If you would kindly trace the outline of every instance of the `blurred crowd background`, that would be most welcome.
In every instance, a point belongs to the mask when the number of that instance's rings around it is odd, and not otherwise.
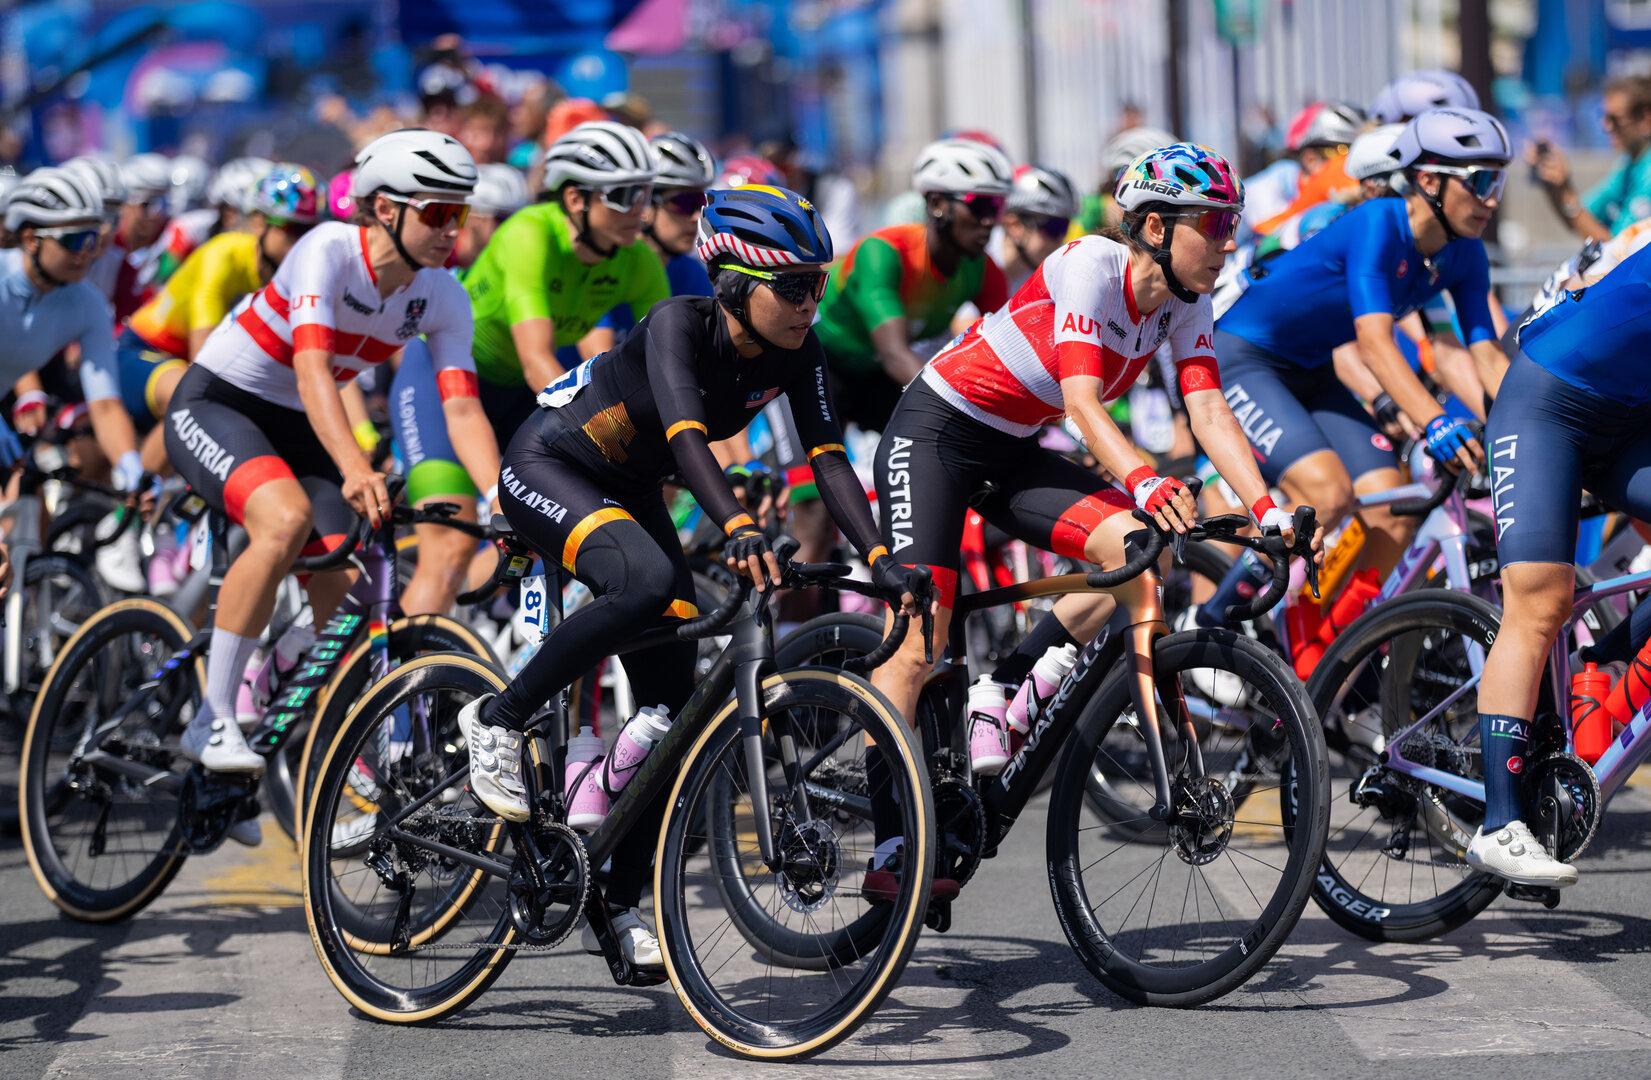
[[[1582,183],[1606,173],[1620,155],[1602,122],[1602,90],[1611,77],[1651,71],[1651,0],[387,0],[27,0],[0,5],[0,165],[22,170],[84,153],[187,152],[218,162],[244,153],[302,161],[326,176],[348,164],[354,149],[379,133],[415,122],[456,134],[480,161],[507,161],[529,170],[543,145],[580,121],[608,114],[650,131],[677,128],[703,137],[722,158],[755,151],[775,162],[794,186],[819,200],[835,230],[855,236],[883,223],[886,202],[906,189],[916,150],[943,132],[986,132],[1017,159],[1061,167],[1086,191],[1101,183],[1103,147],[1118,131],[1141,124],[1167,129],[1235,156],[1247,175],[1284,152],[1284,127],[1305,102],[1328,98],[1364,103],[1395,74],[1420,67],[1460,70],[1523,143],[1544,140],[1566,151]],[[1499,224],[1504,264],[1547,265],[1571,238],[1522,168]]]

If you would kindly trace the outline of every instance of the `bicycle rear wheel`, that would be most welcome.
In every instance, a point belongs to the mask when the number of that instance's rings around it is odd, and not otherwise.
[[[689,747],[670,798],[655,868],[655,907],[667,968],[684,1006],[706,1032],[741,1055],[769,1059],[801,1058],[822,1052],[852,1034],[893,987],[915,946],[929,898],[934,866],[933,805],[920,750],[884,698],[863,681],[840,672],[806,668],[769,676],[763,683],[763,735],[770,817],[780,868],[772,870],[757,851],[744,745],[732,699]],[[871,755],[881,755],[902,817],[905,858],[893,900],[867,896],[861,886],[873,852],[867,792],[843,787],[841,777]],[[741,933],[729,933],[741,904],[760,909],[763,925],[792,953],[820,961],[800,970],[776,959],[767,941],[753,948]],[[730,841],[739,862],[737,888],[726,892]],[[817,740],[827,716],[833,733],[822,746]]]
[[[1048,818],[1047,854],[1055,903],[1068,941],[1090,971],[1115,993],[1142,1004],[1188,1006],[1207,1002],[1241,985],[1273,955],[1300,918],[1322,850],[1328,821],[1326,755],[1317,716],[1301,684],[1276,656],[1254,641],[1219,629],[1174,634],[1158,640],[1153,661],[1159,688],[1156,706],[1169,768],[1171,815],[1156,821],[1143,811],[1126,838],[1090,807],[1088,793],[1095,764],[1109,734],[1119,723],[1139,724],[1128,688],[1128,664],[1116,666],[1086,706],[1054,787]],[[1277,741],[1264,770],[1252,770],[1241,793],[1235,792],[1229,773],[1250,747],[1246,729],[1264,723]],[[1212,670],[1243,683],[1246,716],[1211,717],[1232,709],[1200,694],[1194,672]],[[1145,807],[1152,807],[1151,772],[1136,778]],[[1296,800],[1290,820],[1283,813],[1284,790]],[[1196,744],[1183,731],[1182,716],[1191,721]],[[1180,701],[1165,701],[1165,688],[1177,689]]]
[[[134,598],[111,604],[86,621],[66,645],[42,686],[25,738],[20,779],[23,844],[32,870],[45,895],[67,915],[84,921],[105,922],[128,918],[152,901],[179,871],[187,853],[178,825],[179,801],[189,763],[178,750],[177,734],[194,714],[203,696],[204,662],[176,666],[171,658],[192,636],[180,616],[156,601]],[[153,681],[153,694],[139,689]]]

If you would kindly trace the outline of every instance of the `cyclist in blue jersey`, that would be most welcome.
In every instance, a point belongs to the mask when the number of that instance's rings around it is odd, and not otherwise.
[[[1483,366],[1505,367],[1487,300],[1490,270],[1481,236],[1500,200],[1511,152],[1506,132],[1496,119],[1475,109],[1433,109],[1410,121],[1391,151],[1396,169],[1403,169],[1411,192],[1402,199],[1375,199],[1359,205],[1294,250],[1249,271],[1251,284],[1217,325],[1216,350],[1221,358],[1225,395],[1247,434],[1268,483],[1280,486],[1294,503],[1317,506],[1325,523],[1344,521],[1354,511],[1354,495],[1388,490],[1401,482],[1392,445],[1350,390],[1338,379],[1331,357],[1339,345],[1356,341],[1372,376],[1425,436],[1433,456],[1450,465],[1473,468],[1484,456],[1467,423],[1447,415],[1409,367],[1394,340],[1394,323],[1448,289],[1470,348]],[[1360,562],[1389,567],[1408,541],[1410,525],[1385,511],[1366,510],[1362,516],[1367,538]],[[1225,587],[1236,588],[1236,577],[1216,593],[1219,603],[1230,603]]]
[[[1585,487],[1610,505],[1642,520],[1651,518],[1651,384],[1645,360],[1651,348],[1651,249],[1642,248],[1597,283],[1570,292],[1519,330],[1519,345],[1488,419],[1487,438],[1505,615],[1485,665],[1478,696],[1486,798],[1485,821],[1466,851],[1467,864],[1522,884],[1564,888],[1577,880],[1576,868],[1554,860],[1519,818],[1518,790],[1531,721],[1547,654],[1572,607],[1580,491]]]

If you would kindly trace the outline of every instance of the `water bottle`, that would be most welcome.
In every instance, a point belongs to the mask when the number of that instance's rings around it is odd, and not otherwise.
[[[1576,754],[1590,765],[1595,764],[1610,746],[1614,735],[1613,721],[1606,704],[1612,690],[1611,672],[1599,670],[1597,663],[1586,662],[1582,671],[1572,675],[1571,710],[1573,726],[1573,743]]]
[[[580,729],[579,734],[569,739],[564,774],[564,791],[569,799],[568,824],[575,829],[584,830],[594,829],[605,817],[609,806],[607,795],[599,782],[589,783],[585,782],[599,776],[601,768],[600,761],[605,749],[604,741],[588,725]]]
[[[1029,676],[1018,690],[1008,708],[1006,717],[1009,730],[1023,738],[1030,732],[1032,725],[1053,698],[1062,680],[1075,665],[1078,657],[1078,649],[1073,643],[1049,648],[1035,663]]]
[[[640,709],[620,732],[614,746],[601,767],[601,783],[606,792],[610,802],[620,794],[633,777],[651,749],[666,735],[671,723],[671,717],[664,705],[657,705]]]
[[[983,675],[969,688],[968,703],[969,744],[972,770],[978,776],[994,776],[999,774],[1008,763],[1008,750],[1006,726],[1007,701],[1002,687],[989,675]]]

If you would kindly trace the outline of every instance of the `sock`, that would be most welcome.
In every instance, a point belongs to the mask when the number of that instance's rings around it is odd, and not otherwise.
[[[1483,831],[1488,834],[1521,817],[1517,789],[1525,763],[1524,755],[1527,744],[1529,721],[1505,715],[1480,713],[1480,727],[1486,798]]]
[[[1070,644],[1081,647],[1083,643],[1076,641],[1052,611],[1040,617],[1026,636],[1009,655],[1000,661],[993,673],[993,680],[1005,686],[1018,686],[1025,681],[1034,665],[1050,648]]]
[[[887,840],[903,835],[903,825],[901,812],[893,791],[891,772],[882,752],[875,747],[867,747],[865,762],[875,844],[880,845]]]
[[[258,637],[245,637],[215,626],[212,633],[207,666],[206,695],[206,715],[215,718],[234,718],[236,697],[248,664],[258,645]]]
[[[1215,593],[1198,608],[1195,619],[1200,627],[1211,628],[1229,623],[1229,612],[1231,608],[1251,598],[1269,582],[1269,573],[1261,559],[1246,549],[1219,583]]]

